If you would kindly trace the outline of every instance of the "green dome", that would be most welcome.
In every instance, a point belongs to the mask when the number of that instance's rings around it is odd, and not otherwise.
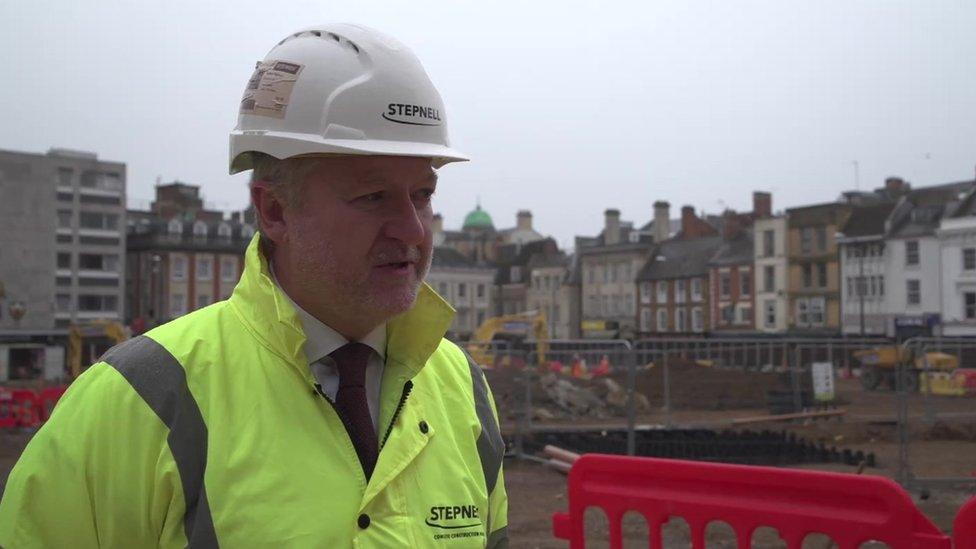
[[[493,223],[489,214],[480,208],[480,204],[478,204],[475,209],[466,216],[463,225],[463,230],[472,229],[493,229]]]

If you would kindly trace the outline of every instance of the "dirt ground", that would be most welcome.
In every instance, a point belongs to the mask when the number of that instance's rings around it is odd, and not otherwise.
[[[915,477],[969,477],[976,471],[976,399],[913,395],[909,402],[910,433],[909,460]],[[864,393],[855,379],[840,379],[837,390],[839,399],[847,413],[842,419],[810,421],[801,423],[750,425],[752,429],[786,428],[809,440],[875,453],[879,467],[865,469],[863,473],[895,478],[897,471],[899,447],[894,394],[885,391]],[[512,548],[565,548],[567,544],[551,535],[551,515],[567,509],[565,476],[535,462],[505,459],[506,485],[510,499],[509,524]],[[728,393],[728,385],[700,385],[700,398],[707,405],[695,406],[693,401],[686,401],[671,414],[671,423],[677,426],[728,428],[730,418],[764,415],[767,411],[762,406],[716,409],[708,386]],[[942,530],[948,532],[955,514],[965,500],[973,495],[972,488],[911,493],[912,498],[923,512]],[[30,438],[30,433],[0,433],[0,491],[11,468]],[[587,528],[593,547],[605,547],[606,531],[605,518],[597,514],[587,515]],[[679,523],[666,526],[664,547],[689,547],[687,528]],[[588,420],[584,418],[563,418],[550,423],[577,427],[587,424],[602,426],[623,425],[623,417]],[[660,394],[649,395],[654,411],[640,415],[637,423],[660,425],[668,419],[660,408]],[[638,523],[625,523],[625,538],[629,547],[647,547],[644,527]],[[774,532],[764,531],[755,538],[754,547],[781,547]],[[806,464],[799,468],[855,473],[856,467],[833,464]],[[729,535],[711,531],[709,537],[710,547],[735,547]],[[937,412],[942,420],[931,424],[924,421],[927,411]],[[502,426],[510,434],[516,426],[512,421]]]

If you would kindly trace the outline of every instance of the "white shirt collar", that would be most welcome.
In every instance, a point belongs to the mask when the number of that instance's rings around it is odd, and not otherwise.
[[[269,260],[269,270],[275,283],[295,309],[302,324],[307,340],[303,350],[307,360],[310,364],[319,360],[349,342],[344,336],[322,322],[295,303],[279,284],[275,275],[273,266]],[[384,323],[376,328],[364,337],[360,342],[370,346],[379,356],[381,361],[385,361],[386,341],[386,324]]]

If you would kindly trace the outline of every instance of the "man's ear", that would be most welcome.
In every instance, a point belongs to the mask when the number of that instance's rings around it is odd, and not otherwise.
[[[250,188],[251,197],[261,234],[277,245],[283,244],[287,238],[287,227],[284,212],[284,205],[269,184],[264,181],[257,181],[252,184]]]

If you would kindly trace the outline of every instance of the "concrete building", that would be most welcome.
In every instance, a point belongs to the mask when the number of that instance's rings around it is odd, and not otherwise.
[[[754,244],[754,276],[753,287],[755,294],[754,323],[757,330],[766,333],[784,333],[788,327],[788,316],[787,295],[788,289],[787,234],[787,217],[783,216],[769,217],[756,220],[753,228]]]
[[[637,295],[636,276],[651,256],[657,240],[669,237],[672,231],[668,202],[656,202],[654,208],[652,220],[640,229],[634,229],[632,222],[621,222],[619,209],[607,209],[604,214],[604,229],[597,237],[586,240],[577,240],[580,272],[581,336],[593,338],[633,337],[637,332]]]
[[[885,336],[888,331],[888,315],[885,298],[886,276],[889,266],[888,256],[890,255],[885,243],[886,224],[894,206],[893,201],[874,205],[855,207],[846,223],[841,228],[837,238],[841,271],[842,332],[846,335],[862,335]]]
[[[976,190],[971,189],[964,196],[955,210],[941,220],[936,235],[940,242],[940,246],[942,322],[942,334],[948,336],[976,336]]]
[[[565,254],[559,250],[555,240],[548,238],[524,244],[511,244],[501,247],[499,251],[499,260],[496,264],[495,285],[495,315],[508,315],[534,310],[529,299],[529,291],[532,284],[532,270],[534,266],[547,266],[560,263],[565,261]]]
[[[236,214],[226,221],[222,212],[205,209],[197,186],[176,182],[156,187],[156,198],[149,211],[130,211],[128,227],[127,302],[126,318],[137,333],[229,297],[242,274],[244,252],[255,231],[255,227],[243,221],[243,214]]]
[[[847,221],[853,206],[841,203],[825,203],[787,210],[789,272],[788,277],[788,305],[790,313],[789,330],[799,334],[818,335],[835,335],[841,331],[840,314],[840,268],[837,251],[836,234]]]
[[[955,210],[976,184],[972,180],[911,190],[901,198],[889,216],[886,228],[886,250],[888,263],[884,297],[888,318],[887,334],[893,337],[908,337],[916,335],[931,335],[937,333],[944,306],[955,316],[956,306],[942,302],[945,294],[942,261],[947,258],[951,264],[947,266],[948,277],[958,273],[952,248],[957,244],[951,244],[948,251],[943,252],[943,240],[953,240],[948,238],[954,224],[949,220],[946,227],[945,239],[940,239],[936,233],[945,214],[951,220]],[[960,246],[959,258],[963,253]]]
[[[448,247],[440,246],[434,248],[431,268],[425,280],[437,292],[454,307],[457,312],[449,332],[449,337],[458,340],[469,340],[474,332],[488,317],[492,316],[493,288],[495,270],[491,265],[475,263],[457,250]]]
[[[123,163],[99,160],[95,153],[52,148],[47,154],[0,151],[0,252],[0,381],[19,378],[60,377],[64,371],[64,344],[71,323],[95,320],[121,320],[124,296],[126,168]]]

